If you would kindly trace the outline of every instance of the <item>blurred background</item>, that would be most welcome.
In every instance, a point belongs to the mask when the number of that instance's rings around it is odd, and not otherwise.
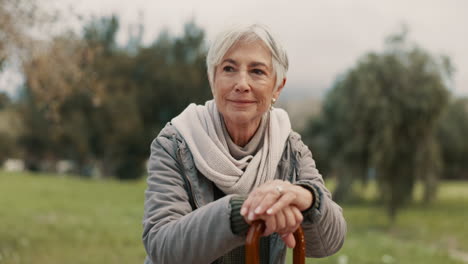
[[[348,226],[348,235],[342,250],[332,257],[318,260],[312,259],[307,263],[468,263],[468,139],[468,2],[462,0],[416,1],[254,1],[143,1],[0,0],[0,263],[142,263],[145,255],[141,239],[141,224],[146,174],[145,167],[151,141],[163,126],[192,102],[201,103],[212,98],[206,75],[205,57],[209,43],[220,29],[231,23],[256,22],[267,24],[276,34],[289,52],[290,66],[287,83],[277,106],[286,109],[297,131],[312,151],[317,164],[336,200],[343,207]]]

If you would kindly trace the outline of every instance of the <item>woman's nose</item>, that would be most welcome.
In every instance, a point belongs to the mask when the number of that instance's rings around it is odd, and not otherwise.
[[[240,72],[238,75],[238,77],[235,84],[235,88],[237,92],[245,92],[250,90],[250,84],[249,86],[248,76],[246,73]]]

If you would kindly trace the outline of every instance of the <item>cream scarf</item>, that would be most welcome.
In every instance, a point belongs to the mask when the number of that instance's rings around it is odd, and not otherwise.
[[[218,111],[215,101],[211,100],[202,105],[191,104],[179,115],[172,119],[172,123],[185,140],[193,156],[196,167],[204,176],[215,183],[218,188],[227,194],[248,194],[253,188],[273,179],[287,139],[291,131],[291,125],[287,113],[281,109],[273,108],[270,112],[265,114],[266,123],[260,126],[256,133],[264,133],[262,145],[255,154],[246,156],[240,159],[235,158],[230,154],[228,143],[230,139],[226,131],[222,117]]]

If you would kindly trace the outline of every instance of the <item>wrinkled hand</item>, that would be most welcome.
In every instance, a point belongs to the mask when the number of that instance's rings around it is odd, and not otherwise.
[[[287,246],[291,248],[295,247],[295,241],[293,233],[299,226],[302,222],[303,218],[301,211],[305,210],[311,206],[313,199],[312,194],[307,190],[299,186],[294,185],[286,181],[276,180],[267,183],[253,190],[243,204],[241,211],[241,215],[243,215],[246,222],[250,224],[253,220],[260,219],[265,222],[266,228],[263,235],[267,236],[275,232],[279,234]]]
[[[286,245],[290,248],[295,248],[295,240],[293,234],[301,224],[303,220],[302,214],[298,208],[294,206],[289,206],[273,215],[262,214],[258,217],[264,221],[266,226],[265,231],[263,235],[267,236],[275,232],[279,234]]]
[[[291,205],[297,207],[300,211],[304,211],[311,206],[313,199],[311,192],[300,186],[294,185],[286,181],[276,180],[265,183],[258,187],[251,192],[243,204],[240,214],[250,221],[256,220],[257,216],[265,213],[269,215],[273,215]]]

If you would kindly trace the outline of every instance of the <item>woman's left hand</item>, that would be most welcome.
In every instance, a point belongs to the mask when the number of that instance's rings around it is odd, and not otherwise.
[[[292,184],[289,181],[275,180],[266,183],[258,187],[251,192],[244,203],[241,209],[241,214],[250,221],[257,219],[260,214],[274,215],[278,212],[282,211],[285,207],[292,205],[296,207],[301,211],[304,211],[312,205],[313,199],[312,193],[308,190],[300,186]]]

